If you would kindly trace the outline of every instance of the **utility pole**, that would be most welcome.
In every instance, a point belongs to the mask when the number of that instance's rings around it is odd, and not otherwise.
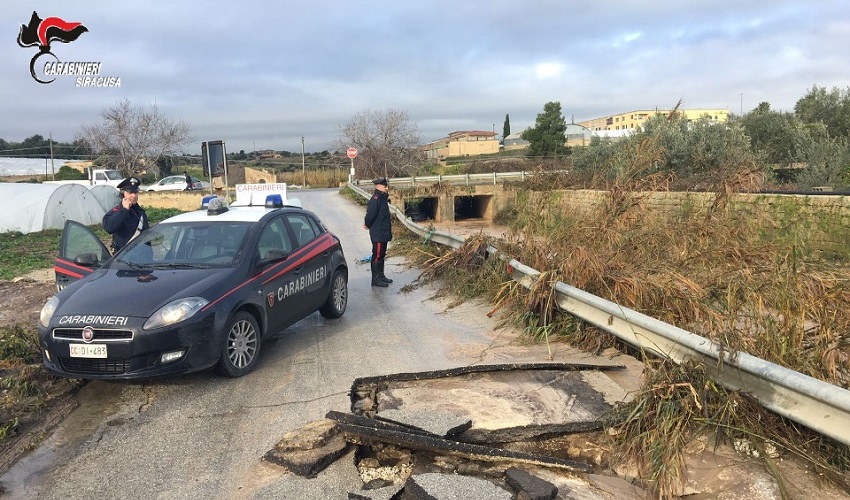
[[[740,116],[743,117],[743,93],[741,93],[739,94],[740,98]]]
[[[305,166],[304,145],[304,137],[302,134],[301,138],[302,152],[302,172],[303,180],[302,189],[306,189],[306,171]]]
[[[51,160],[52,180],[55,180],[55,168],[53,150],[52,135],[52,131],[51,133],[50,131],[49,136],[50,156]]]

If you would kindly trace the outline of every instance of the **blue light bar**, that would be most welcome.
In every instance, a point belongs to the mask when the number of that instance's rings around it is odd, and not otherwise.
[[[283,200],[281,194],[271,194],[266,197],[265,202],[265,208],[279,208],[283,207]]]
[[[200,209],[204,209],[208,207],[209,203],[212,199],[216,198],[216,195],[208,195],[203,197]]]

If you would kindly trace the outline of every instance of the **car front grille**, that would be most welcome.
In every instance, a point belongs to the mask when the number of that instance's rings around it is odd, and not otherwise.
[[[93,329],[94,336],[91,342],[120,341],[129,341],[133,339],[133,331],[129,330],[101,329]],[[57,339],[77,341],[82,341],[82,328],[57,328],[53,330],[53,338]]]
[[[70,373],[85,374],[118,374],[130,371],[132,364],[131,360],[88,359],[81,358],[58,357],[58,360],[63,370]]]

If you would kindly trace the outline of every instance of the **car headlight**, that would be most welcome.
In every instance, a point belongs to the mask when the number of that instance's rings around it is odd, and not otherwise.
[[[53,296],[45,303],[40,312],[39,320],[41,325],[46,328],[48,325],[60,302],[59,298],[57,296]]]
[[[145,322],[143,329],[147,330],[170,325],[186,320],[192,316],[210,302],[208,300],[200,297],[190,297],[176,300],[162,307]]]

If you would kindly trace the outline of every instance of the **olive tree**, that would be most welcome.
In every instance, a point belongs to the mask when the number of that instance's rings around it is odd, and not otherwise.
[[[830,137],[850,137],[850,87],[844,90],[834,87],[830,90],[816,85],[795,104],[795,112],[797,117],[805,123],[812,123],[819,122],[824,124]]]
[[[337,148],[343,150],[354,146],[358,151],[357,162],[359,175],[370,178],[412,175],[419,164],[419,150],[420,138],[417,124],[411,121],[406,111],[394,109],[388,109],[384,111],[367,110],[359,111],[349,122],[340,126]]]
[[[77,135],[78,139],[86,143],[93,153],[99,155],[103,162],[126,174],[134,174],[144,170],[153,171],[155,176],[170,174],[168,163],[156,164],[161,158],[175,153],[179,147],[189,141],[189,126],[181,121],[176,121],[162,114],[156,105],[145,108],[133,106],[130,101],[125,99],[101,111],[102,122],[97,124],[83,125]]]

